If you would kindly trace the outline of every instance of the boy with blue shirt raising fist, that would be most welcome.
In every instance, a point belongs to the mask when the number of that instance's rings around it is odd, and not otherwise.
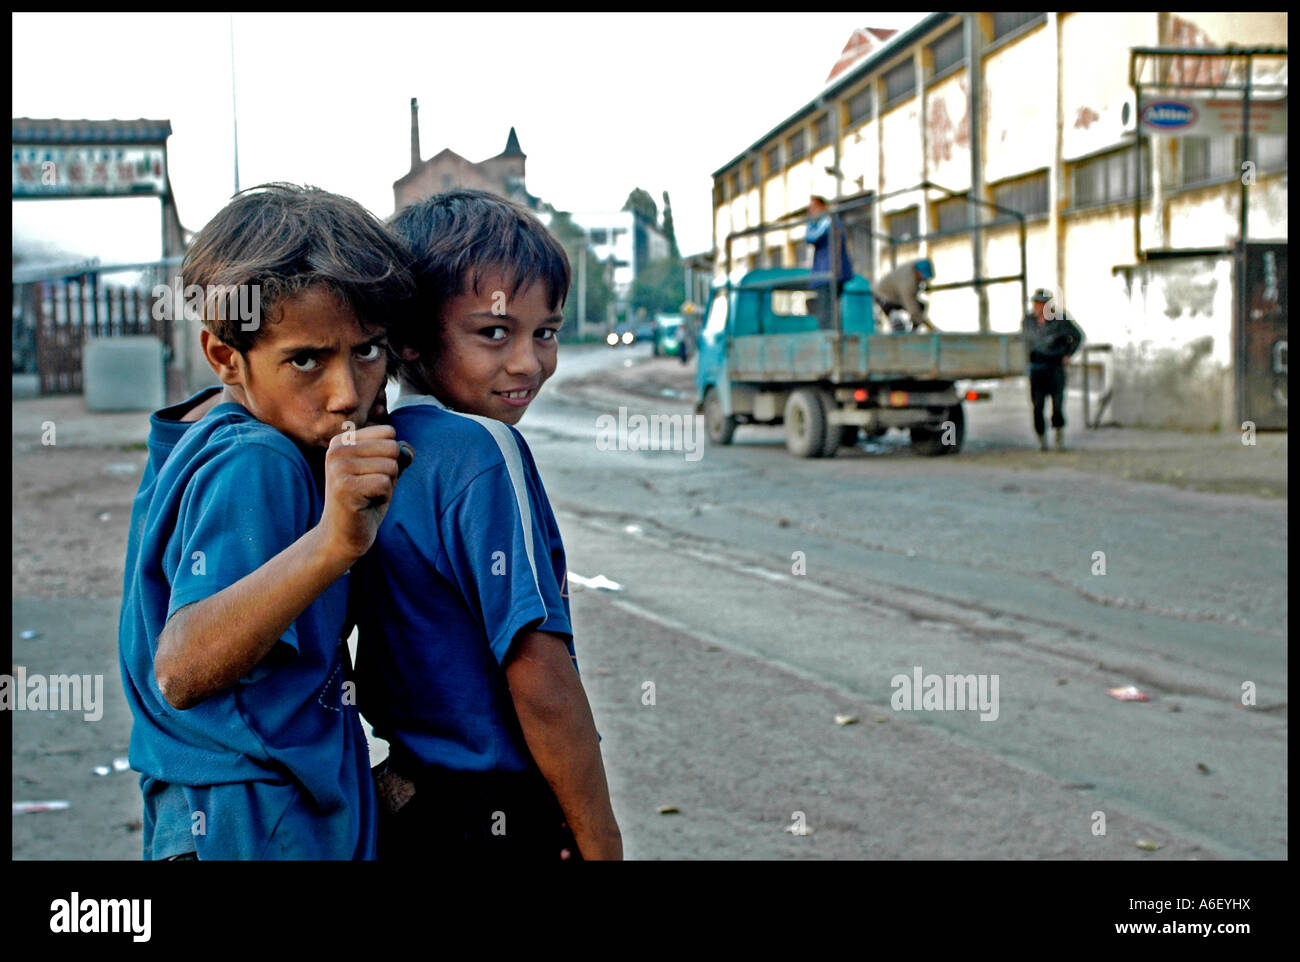
[[[392,425],[421,454],[403,477],[374,547],[357,569],[353,600],[358,624],[358,693],[360,708],[392,751],[381,774],[380,858],[427,862],[449,858],[547,861],[622,858],[622,841],[610,801],[594,720],[577,671],[565,583],[565,557],[559,531],[528,446],[514,427],[556,366],[556,336],[571,275],[565,252],[534,216],[516,205],[484,192],[464,190],[442,194],[401,211],[391,225],[412,249],[425,325],[394,341],[402,393],[392,408]]]
[[[185,283],[203,288],[201,349],[224,387],[219,397],[194,398],[186,428],[154,423],[159,449],[134,505],[118,644],[125,691],[134,718],[129,760],[141,776],[145,859],[373,859],[376,845],[376,800],[346,652],[348,571],[371,544],[394,491],[399,451],[392,427],[365,423],[377,406],[386,376],[388,328],[399,326],[415,291],[404,249],[375,218],[351,200],[310,188],[270,185],[241,193],[197,235],[182,268]],[[232,306],[253,287],[262,312],[250,326]]]

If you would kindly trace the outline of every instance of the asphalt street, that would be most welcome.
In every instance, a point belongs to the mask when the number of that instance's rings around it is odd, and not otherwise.
[[[1252,481],[1251,463],[1228,459],[1285,455],[1285,436],[1255,450],[1205,436],[1071,430],[1076,451],[1042,456],[1032,449],[1023,386],[1001,385],[990,403],[968,406],[967,450],[954,457],[918,458],[898,431],[823,461],[791,458],[777,428],[741,427],[733,445],[637,450],[609,434],[621,415],[691,415],[682,372],[642,348],[565,347],[560,372],[521,422],[558,515],[572,576],[610,579],[617,591],[570,585],[579,662],[595,714],[628,857],[640,859],[1195,859],[1287,857],[1286,498],[1198,490],[1090,469],[1125,445],[1228,465]],[[15,536],[13,671],[101,673],[105,680],[102,717],[91,722],[70,712],[13,711],[13,800],[67,800],[67,809],[13,817],[14,859],[138,859],[140,800],[134,773],[111,766],[125,752],[131,724],[117,675],[115,642],[125,513],[135,481],[122,465],[142,461],[146,415],[92,416],[33,400],[14,403],[15,528],[39,525],[40,537]],[[972,680],[971,698],[958,708],[947,690],[934,702],[929,677]],[[59,449],[42,449],[38,438],[49,417],[58,421]],[[1107,691],[1135,686],[1148,700],[1122,702]],[[1071,424],[1081,424],[1078,395],[1071,398]]]

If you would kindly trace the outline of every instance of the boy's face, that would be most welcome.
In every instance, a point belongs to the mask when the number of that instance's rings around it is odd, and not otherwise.
[[[477,295],[471,282],[465,292],[446,300],[440,315],[440,344],[425,367],[433,392],[453,410],[489,417],[512,425],[518,422],[544,382],[554,373],[557,360],[557,332],[564,318],[549,304],[544,284],[535,283],[516,292],[512,299],[507,296],[508,286],[497,272],[479,275]]]
[[[300,444],[310,448],[327,448],[331,438],[345,430],[345,421],[362,428],[386,379],[386,331],[363,328],[352,309],[329,288],[319,286],[279,302],[279,321],[267,325],[245,357],[229,349],[225,366],[213,363],[231,395],[261,421],[270,425]],[[214,338],[205,331],[205,344]]]

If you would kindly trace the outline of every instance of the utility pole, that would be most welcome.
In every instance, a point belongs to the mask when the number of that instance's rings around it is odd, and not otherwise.
[[[587,259],[587,246],[588,234],[584,227],[582,245],[579,251],[578,266],[578,308],[577,317],[579,342],[583,340],[585,334],[586,316],[586,281]]]
[[[240,190],[238,159],[238,148],[235,67],[235,54],[233,28],[233,12],[229,17],[229,23],[231,70],[232,114],[232,122],[234,137],[234,193],[238,194]]]

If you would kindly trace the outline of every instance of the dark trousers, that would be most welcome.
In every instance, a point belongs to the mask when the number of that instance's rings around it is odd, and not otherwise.
[[[829,283],[821,283],[812,288],[815,292],[811,313],[817,317],[820,329],[829,330],[832,326],[832,297],[830,293],[833,287],[835,299],[841,299],[847,279],[837,280],[833,285]]]
[[[545,779],[535,769],[522,773],[423,771],[411,774],[409,766],[402,768],[415,782],[415,795],[394,814],[381,813],[378,828],[378,858],[383,861],[417,861],[426,864],[449,860],[476,860],[526,862],[581,861],[578,846]]]
[[[1063,364],[1055,363],[1050,365],[1031,365],[1029,372],[1035,434],[1041,435],[1045,434],[1045,424],[1044,411],[1046,400],[1050,396],[1052,400],[1051,426],[1055,428],[1065,427],[1064,404],[1064,393],[1066,385],[1066,371]]]

